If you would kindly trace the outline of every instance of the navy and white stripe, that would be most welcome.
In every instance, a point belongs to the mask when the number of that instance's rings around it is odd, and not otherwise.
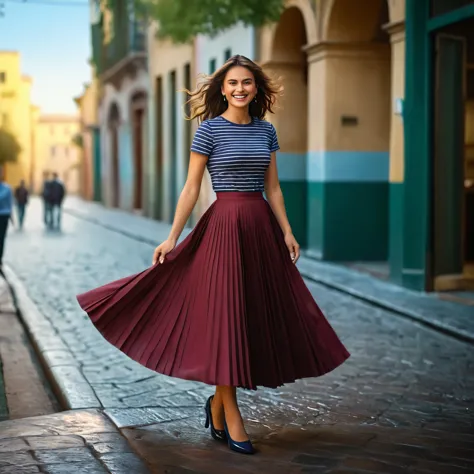
[[[190,150],[208,156],[207,166],[211,177],[214,192],[231,191],[264,191],[264,176],[270,162],[271,153],[279,149],[277,135],[274,127],[271,123],[253,117],[250,124],[237,124],[229,121],[219,115],[218,117],[204,121],[197,130]]]

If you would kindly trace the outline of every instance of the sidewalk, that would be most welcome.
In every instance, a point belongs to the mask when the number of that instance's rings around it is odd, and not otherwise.
[[[33,473],[66,474],[146,474],[150,472],[147,466],[135,453],[127,441],[106,415],[96,410],[83,410],[52,413],[53,409],[60,410],[57,406],[49,402],[29,358],[29,345],[21,338],[15,337],[18,324],[15,303],[5,280],[0,275],[0,359],[0,474],[28,474]],[[35,326],[29,326],[30,331],[42,327],[41,334],[45,337],[47,329],[42,318],[36,313],[31,313],[31,306],[29,312],[25,310],[24,317],[37,317]],[[47,337],[48,343],[54,343],[54,331]],[[29,416],[33,412],[50,413],[42,416]],[[41,337],[37,332],[34,336],[37,343]],[[23,310],[28,302],[23,300]],[[8,276],[8,268],[4,271]]]
[[[35,473],[52,474],[149,474],[150,472],[146,465],[134,452],[127,441],[105,415],[96,410],[81,410],[36,417],[0,422],[0,474],[31,474]]]
[[[349,268],[340,265],[314,260],[303,255],[298,264],[298,268],[304,277],[333,289],[343,292],[382,308],[387,309],[400,316],[410,319],[464,341],[474,343],[474,309],[469,306],[439,299],[436,295],[412,291]],[[108,209],[97,203],[85,201],[72,197],[66,201],[64,209],[68,213],[140,241],[155,246],[168,236],[171,225],[116,209]],[[183,232],[182,239],[190,232],[189,228]]]

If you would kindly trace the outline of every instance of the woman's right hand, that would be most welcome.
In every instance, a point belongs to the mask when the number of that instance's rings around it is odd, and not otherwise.
[[[164,262],[166,255],[174,249],[176,245],[176,241],[170,240],[172,239],[167,239],[157,247],[156,248],[153,255],[153,264],[154,266],[157,262],[161,264]]]

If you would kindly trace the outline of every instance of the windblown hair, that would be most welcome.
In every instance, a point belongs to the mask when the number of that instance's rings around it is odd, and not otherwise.
[[[268,112],[274,113],[274,108],[277,98],[283,92],[283,87],[274,81],[265,73],[261,67],[246,57],[240,55],[236,55],[227,60],[227,62],[210,76],[205,76],[194,91],[184,90],[189,96],[189,100],[186,103],[188,113],[186,119],[191,120],[197,118],[199,122],[219,116],[228,108],[228,102],[224,100],[221,90],[224,80],[229,70],[236,66],[241,66],[246,68],[253,74],[256,84],[257,90],[256,101],[252,100],[249,106],[249,115],[263,120]]]

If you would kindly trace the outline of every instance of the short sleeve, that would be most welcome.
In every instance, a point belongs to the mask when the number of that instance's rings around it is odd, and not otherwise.
[[[275,127],[274,128],[273,124],[269,124],[271,125],[270,140],[270,152],[274,152],[280,149],[278,141],[278,139]]]
[[[211,154],[214,147],[214,141],[212,133],[212,129],[208,121],[204,121],[199,127],[196,132],[191,146],[191,151],[202,154],[208,156]]]

